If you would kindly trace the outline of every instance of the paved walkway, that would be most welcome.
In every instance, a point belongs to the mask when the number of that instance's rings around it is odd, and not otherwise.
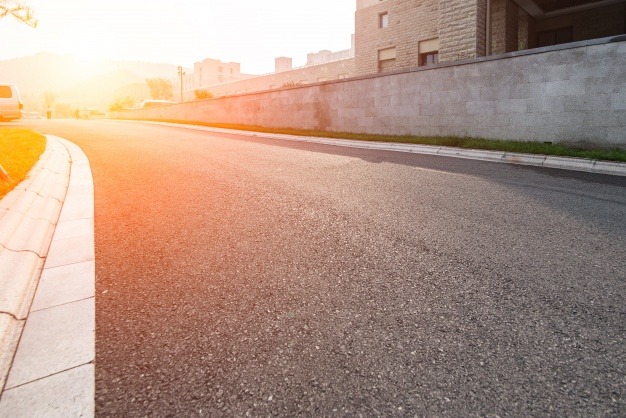
[[[43,416],[50,417],[93,416],[95,387],[94,372],[95,346],[95,280],[93,181],[87,157],[77,145],[60,138],[48,136],[46,150],[26,180],[0,202],[0,300],[1,382],[0,417]]]

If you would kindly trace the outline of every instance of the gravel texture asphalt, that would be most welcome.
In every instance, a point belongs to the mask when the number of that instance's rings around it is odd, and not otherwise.
[[[626,416],[626,178],[437,157],[247,138],[164,127],[106,121],[43,121],[21,123],[72,140],[85,151],[91,164],[95,188],[96,303],[96,416]]]

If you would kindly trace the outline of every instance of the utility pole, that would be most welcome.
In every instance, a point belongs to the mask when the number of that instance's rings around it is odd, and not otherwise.
[[[182,66],[178,66],[178,74],[180,77],[180,101],[182,104],[183,100],[183,76],[185,73],[183,70]]]

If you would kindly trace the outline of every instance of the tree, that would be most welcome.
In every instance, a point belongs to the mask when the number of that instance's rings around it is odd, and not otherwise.
[[[204,89],[199,89],[194,91],[195,97],[197,100],[208,99],[213,98],[214,96],[211,92]]]
[[[147,78],[146,81],[150,91],[151,98],[157,100],[169,100],[173,99],[173,86],[171,81],[165,78]]]
[[[47,108],[52,107],[56,99],[56,96],[53,92],[47,91],[44,94],[44,99],[45,105]]]
[[[38,25],[38,21],[34,17],[32,9],[28,6],[24,4],[21,0],[0,0],[0,19],[10,15],[19,20],[34,28]]]
[[[133,98],[129,96],[127,96],[123,98],[116,98],[113,104],[110,105],[109,110],[110,111],[121,111],[125,109],[131,108],[134,106],[135,102]]]

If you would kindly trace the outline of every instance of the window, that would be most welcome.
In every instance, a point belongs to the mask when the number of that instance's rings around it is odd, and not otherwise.
[[[436,64],[438,63],[438,59],[439,41],[437,37],[432,39],[424,40],[419,42],[418,47],[418,66],[426,66]]]
[[[426,66],[436,64],[438,63],[438,51],[433,51],[431,52],[423,53],[419,55],[419,65],[422,66]]]
[[[379,28],[384,28],[388,27],[389,21],[389,17],[388,12],[384,12],[384,13],[379,14]]]
[[[223,72],[223,67],[218,67],[218,72],[221,73]]]
[[[565,43],[573,42],[573,28],[571,25],[570,27],[560,28],[558,29],[540,32],[537,35],[537,47],[542,47],[562,44]]]
[[[11,98],[12,96],[12,92],[11,87],[6,85],[2,85],[1,87],[0,85],[0,98]]]
[[[378,51],[378,56],[379,66],[378,70],[381,72],[393,69],[395,65],[396,57],[396,47],[393,47],[384,49]]]
[[[396,47],[393,47],[384,49],[378,51],[378,55],[379,61],[382,61],[396,58]]]

